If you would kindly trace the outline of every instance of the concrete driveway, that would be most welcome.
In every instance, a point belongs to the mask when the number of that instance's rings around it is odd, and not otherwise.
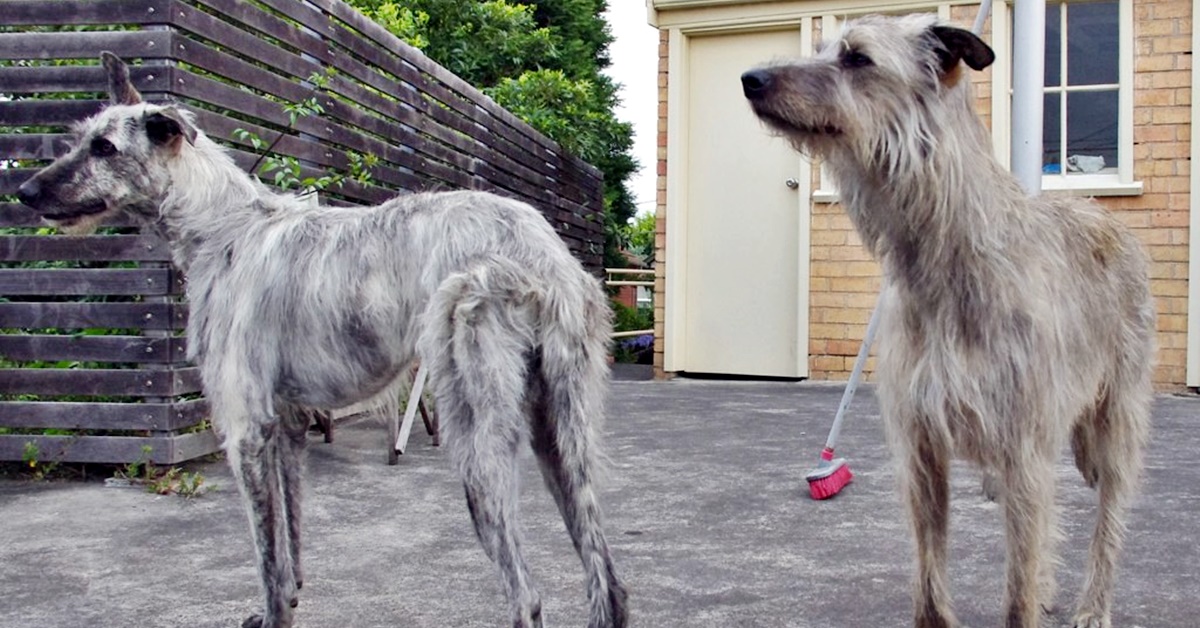
[[[646,627],[895,627],[909,624],[910,545],[871,388],[861,389],[838,452],[848,457],[857,480],[832,501],[812,502],[803,475],[815,462],[842,390],[838,385],[678,380],[670,382],[615,382],[606,431],[611,470],[603,491],[610,541],[630,593],[635,625]],[[134,489],[107,488],[101,483],[0,481],[0,627],[11,628],[234,627],[260,603],[247,526],[237,491],[223,462],[195,465],[221,489],[196,499],[154,496]],[[473,536],[461,491],[444,456],[418,428],[398,467],[385,466],[385,428],[370,419],[340,424],[332,446],[313,438],[308,469],[306,580],[297,617],[298,627],[496,627],[508,623],[500,583]],[[1135,506],[1115,603],[1115,627],[1176,628],[1200,627],[1200,398],[1164,396],[1158,398],[1146,480]],[[998,507],[979,497],[977,473],[960,465],[954,471],[951,569],[956,611],[966,626],[1002,625],[1003,547]],[[584,626],[586,606],[580,566],[530,456],[525,456],[522,504],[527,551],[542,594],[547,627]],[[1047,625],[1064,626],[1082,577],[1082,561],[1094,516],[1095,498],[1081,483],[1064,454],[1059,471],[1066,539],[1059,579],[1063,607]]]

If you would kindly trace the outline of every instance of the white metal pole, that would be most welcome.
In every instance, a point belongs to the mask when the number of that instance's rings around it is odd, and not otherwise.
[[[1013,86],[1011,160],[1013,174],[1029,195],[1038,195],[1041,189],[1043,139],[1045,40],[1045,28],[1046,10],[1045,0],[1014,0],[1012,80]]]
[[[992,0],[982,0],[982,1],[972,28],[972,32],[976,35],[981,35],[983,30],[984,25],[991,12]]]

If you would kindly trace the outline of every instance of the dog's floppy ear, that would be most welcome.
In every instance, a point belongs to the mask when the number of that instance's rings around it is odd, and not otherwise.
[[[949,26],[937,25],[932,27],[932,34],[941,42],[942,46],[936,49],[943,73],[949,73],[957,66],[960,61],[965,62],[973,70],[980,71],[991,65],[995,59],[995,55],[991,48],[975,34],[967,30]]]
[[[144,119],[147,135],[153,143],[170,147],[174,150],[178,150],[180,138],[184,139],[190,144],[194,144],[197,134],[197,130],[179,110],[173,107],[165,107],[159,110],[147,114]]]
[[[103,51],[100,58],[108,76],[108,85],[111,103],[118,105],[131,105],[143,102],[141,96],[131,83],[128,66],[112,52]]]

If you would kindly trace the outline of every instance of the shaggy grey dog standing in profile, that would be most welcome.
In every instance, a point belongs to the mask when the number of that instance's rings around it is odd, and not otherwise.
[[[282,628],[291,627],[300,585],[300,470],[309,408],[340,408],[387,391],[418,354],[428,367],[451,457],[464,483],[467,501],[481,545],[502,573],[516,628],[542,626],[540,599],[523,556],[517,520],[516,453],[527,436],[586,571],[591,628],[626,626],[626,593],[615,573],[594,488],[597,424],[602,418],[608,378],[609,305],[598,280],[586,273],[542,216],[527,204],[484,193],[466,192],[404,196],[376,207],[313,209],[289,196],[273,194],[238,169],[227,153],[193,126],[191,115],[174,108],[142,103],[123,62],[105,52],[113,104],[77,127],[78,146],[19,187],[19,198],[55,225],[84,231],[111,212],[127,211],[167,237],[176,263],[187,275],[189,357],[198,361],[216,425],[247,504],[265,597],[265,613],[249,618],[243,626]]]
[[[970,32],[939,23],[932,14],[898,18],[870,16],[847,24],[842,34],[810,59],[761,67],[742,75],[743,91],[759,117],[803,152],[824,158],[859,234],[884,268],[878,391],[916,541],[915,626],[955,626],[946,571],[950,459],[958,455],[981,466],[1001,479],[1007,548],[1006,626],[1037,627],[1043,608],[1052,609],[1056,555],[1055,461],[1068,439],[1085,482],[1099,489],[1099,514],[1089,553],[1087,578],[1072,625],[1081,628],[1109,627],[1116,561],[1122,544],[1124,515],[1135,490],[1149,425],[1154,319],[1144,252],[1128,229],[1094,204],[1068,198],[1029,198],[993,157],[987,131],[973,111],[973,91],[963,65],[980,71],[995,59],[990,48]]]

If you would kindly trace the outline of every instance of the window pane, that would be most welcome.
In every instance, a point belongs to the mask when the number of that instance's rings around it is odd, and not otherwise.
[[[1074,164],[1068,164],[1068,170],[1074,172],[1098,171],[1099,162],[1094,157],[1102,157],[1104,168],[1116,168],[1118,164],[1118,92],[1114,91],[1074,93],[1067,94],[1067,153],[1068,163],[1074,159]]]
[[[1061,79],[1061,15],[1062,5],[1057,3],[1047,3],[1046,8],[1045,33],[1045,86],[1059,86]]]
[[[1061,94],[1053,93],[1044,95],[1043,128],[1043,172],[1049,174],[1057,174],[1062,172],[1061,141]]]
[[[1067,7],[1068,85],[1109,84],[1118,83],[1119,28],[1118,2],[1114,0],[1096,2],[1072,3]]]

